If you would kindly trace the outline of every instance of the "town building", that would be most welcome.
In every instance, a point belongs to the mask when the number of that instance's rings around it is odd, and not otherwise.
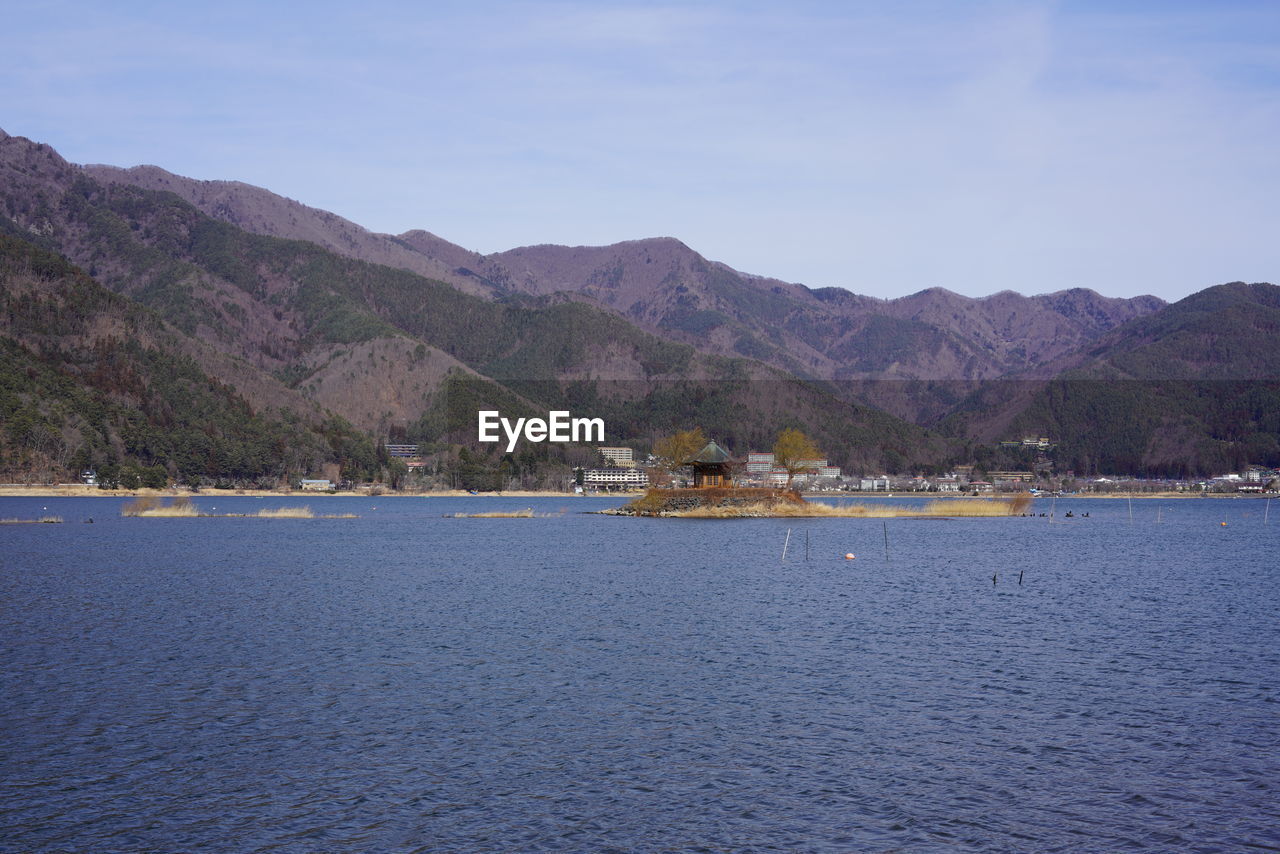
[[[987,473],[993,483],[1018,482],[1034,482],[1035,478],[1035,474],[1030,471],[992,471]]]
[[[648,485],[648,477],[644,471],[633,466],[629,468],[617,467],[583,470],[583,486],[598,489],[626,489],[641,488]]]
[[[633,449],[628,447],[598,447],[598,451],[608,467],[636,468]]]
[[[777,465],[775,455],[771,453],[759,452],[749,452],[744,466],[745,476],[750,481],[765,483],[774,486],[785,486],[788,481],[788,473],[785,468]],[[840,467],[830,465],[826,459],[800,461],[800,466],[806,470],[798,472],[795,479],[818,478],[839,478],[843,476]]]

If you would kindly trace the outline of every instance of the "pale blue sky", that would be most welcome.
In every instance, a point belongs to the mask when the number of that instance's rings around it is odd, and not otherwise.
[[[741,3],[536,2],[374,3],[349,4],[81,2],[5,3],[0,30],[0,129],[51,144],[74,162],[151,163],[194,178],[244,180],[388,233],[422,227],[473,250],[491,252],[534,243],[595,244],[667,234],[744,272],[891,298],[936,285],[976,296],[1007,289],[1033,294],[1083,285],[1117,297],[1150,292],[1171,300],[1224,280],[1280,280],[1280,2],[1079,2]]]

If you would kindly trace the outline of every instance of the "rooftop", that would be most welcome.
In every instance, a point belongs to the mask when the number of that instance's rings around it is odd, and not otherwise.
[[[728,452],[712,440],[696,455],[686,462],[693,463],[716,464],[731,461],[731,456]]]

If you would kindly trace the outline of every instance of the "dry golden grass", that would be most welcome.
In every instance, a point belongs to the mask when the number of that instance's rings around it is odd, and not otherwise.
[[[179,497],[166,502],[152,496],[141,496],[123,505],[121,509],[122,516],[157,518],[195,517],[200,515],[195,505],[187,497]]]
[[[260,509],[256,513],[248,514],[255,518],[286,519],[310,519],[317,518],[308,505],[303,507],[267,508]]]
[[[1016,499],[952,499],[931,501],[923,507],[922,515],[952,517],[1000,517],[1020,514],[1022,510],[1016,507]]]
[[[753,512],[740,512],[724,514],[724,518],[740,515],[785,515],[781,512],[773,513],[754,512],[760,508],[777,509],[784,505],[804,506],[804,500],[798,493],[788,490],[770,488],[740,487],[712,487],[714,488],[648,489],[645,494],[627,504],[625,510],[636,515],[684,515],[684,511],[664,511],[671,503],[689,499],[697,500],[706,509],[716,508],[724,502],[735,500],[743,503],[736,505],[735,509],[749,509]],[[696,516],[698,511],[688,511]]]
[[[554,518],[563,515],[564,511],[557,513],[535,513],[530,507],[523,510],[511,511],[494,511],[474,513],[459,513],[451,514],[449,518]]]
[[[733,506],[708,506],[682,511],[670,512],[668,516],[679,518],[729,518],[752,517],[789,518],[941,518],[964,517],[1000,517],[1021,515],[1030,504],[1030,497],[1020,494],[1010,499],[988,499],[982,500],[964,499],[931,501],[922,507],[910,507],[876,504],[831,505],[818,502],[792,503],[758,503]]]
[[[350,513],[330,514],[318,516],[308,507],[263,508],[253,513],[201,513],[195,505],[187,497],[179,497],[169,501],[163,501],[151,496],[142,496],[124,505],[121,511],[124,516],[151,518],[195,517],[208,518],[254,518],[273,519],[358,518],[356,514]]]

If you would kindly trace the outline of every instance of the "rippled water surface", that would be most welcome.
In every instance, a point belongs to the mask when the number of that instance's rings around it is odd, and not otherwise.
[[[1054,525],[1041,518],[947,520],[643,520],[582,514],[619,502],[591,499],[312,499],[316,511],[359,513],[357,520],[121,519],[118,499],[0,499],[0,517],[63,516],[64,525],[0,526],[0,851],[456,851],[1280,851],[1280,505],[1265,525],[1263,500],[1135,502],[1131,524],[1126,501],[1059,499],[1057,510],[1091,514]],[[528,519],[450,519],[444,513],[529,507],[563,516]],[[241,512],[300,500],[199,497],[201,509]]]

